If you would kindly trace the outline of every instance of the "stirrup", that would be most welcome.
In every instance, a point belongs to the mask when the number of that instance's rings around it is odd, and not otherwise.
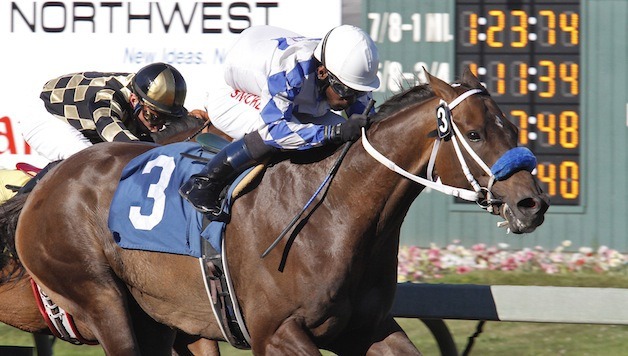
[[[226,199],[220,199],[217,210],[211,210],[201,211],[208,221],[217,221],[229,223],[230,219],[230,215],[225,210]],[[200,210],[198,208],[196,209],[200,211]]]

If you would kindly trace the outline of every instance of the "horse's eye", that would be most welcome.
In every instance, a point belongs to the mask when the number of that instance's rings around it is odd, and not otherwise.
[[[480,134],[476,131],[471,131],[467,133],[467,135],[468,139],[472,142],[477,142],[481,140],[481,138]]]

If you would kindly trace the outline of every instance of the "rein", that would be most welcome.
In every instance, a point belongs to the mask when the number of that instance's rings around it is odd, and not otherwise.
[[[211,119],[207,119],[205,123],[191,135],[184,140],[183,142],[187,142],[191,140],[201,133],[203,130],[211,125]]]
[[[472,89],[463,93],[448,104],[441,99],[437,110],[438,134],[433,146],[428,165],[427,175],[428,179],[417,176],[403,169],[375,149],[367,139],[366,130],[362,128],[362,143],[365,150],[376,160],[394,172],[408,179],[445,194],[469,201],[475,202],[482,208],[493,214],[498,214],[495,208],[503,202],[494,199],[491,190],[495,181],[507,178],[517,171],[524,169],[532,172],[536,166],[536,158],[527,148],[517,147],[510,150],[500,157],[492,169],[479,157],[466,140],[455,123],[451,111],[459,104],[470,96],[484,92],[480,89]],[[464,189],[443,184],[440,180],[434,181],[433,176],[433,170],[438,150],[442,140],[448,140],[451,139],[463,172],[473,190]],[[487,187],[482,187],[470,171],[465,159],[458,141],[475,162],[489,175],[489,183]],[[486,198],[484,196],[481,192],[486,192]]]

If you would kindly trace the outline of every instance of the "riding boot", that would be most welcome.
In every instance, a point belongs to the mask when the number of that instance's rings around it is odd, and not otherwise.
[[[213,220],[221,219],[221,207],[218,200],[221,193],[228,182],[237,175],[258,163],[258,159],[254,159],[249,150],[245,141],[245,138],[230,143],[208,162],[201,172],[193,175],[179,190],[180,195],[187,200],[199,211],[207,215],[208,219]]]

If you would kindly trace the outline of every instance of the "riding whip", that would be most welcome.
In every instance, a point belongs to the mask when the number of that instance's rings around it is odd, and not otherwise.
[[[352,141],[347,141],[344,145],[341,153],[332,167],[324,180],[305,205],[300,211],[283,230],[271,245],[262,253],[261,258],[263,258],[269,254],[271,250],[275,247],[292,228],[320,193],[325,186],[329,187],[327,185],[335,175],[342,161],[353,143]],[[366,117],[375,104],[375,100],[371,99],[370,100],[363,113]],[[368,124],[368,118],[367,120],[367,126]]]
[[[195,137],[205,129],[211,125],[211,119],[208,118],[202,126],[196,131],[191,135],[184,140],[184,142],[188,142],[189,141]]]

